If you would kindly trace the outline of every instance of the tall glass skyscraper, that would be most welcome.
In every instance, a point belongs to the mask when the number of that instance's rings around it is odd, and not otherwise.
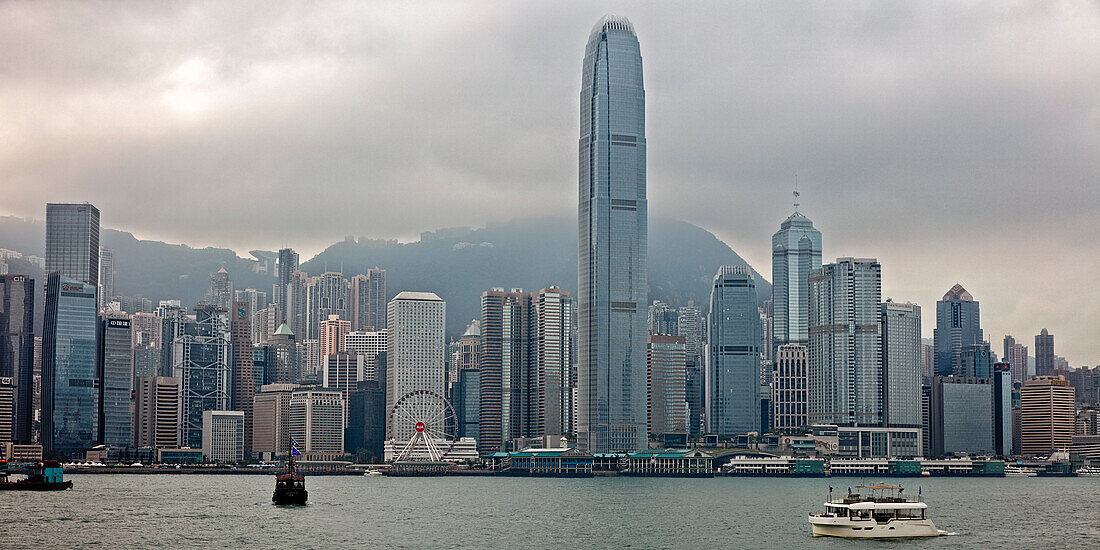
[[[811,424],[833,424],[853,426],[881,426],[883,419],[883,385],[881,353],[881,266],[875,258],[837,258],[836,263],[827,264],[809,274],[808,419]]]
[[[100,211],[90,204],[61,204],[49,203],[47,207],[45,272],[59,272],[62,276],[94,286],[98,286],[99,274],[99,253]]]
[[[979,302],[975,301],[972,295],[957,283],[937,302],[936,315],[937,323],[934,332],[935,362],[934,368],[936,376],[950,376],[961,367],[961,355],[964,347],[980,344],[983,340],[980,318]]]
[[[48,274],[45,301],[42,367],[41,428],[41,443],[48,454],[63,454],[73,458],[94,445],[99,435],[99,391],[97,387],[97,336],[98,328],[96,286],[63,276],[56,271]]]
[[[31,443],[33,429],[33,381],[34,327],[33,322],[34,300],[34,280],[24,275],[6,274],[0,276],[0,378],[12,378],[16,387],[11,421],[12,429],[12,440],[19,443]]]
[[[741,266],[723,266],[716,274],[712,286],[707,346],[705,402],[708,432],[720,434],[742,434],[761,431],[760,376],[761,327],[754,279],[749,268]]]
[[[920,364],[921,342],[921,307],[911,303],[898,303],[888,300],[880,305],[881,319],[883,414],[884,425],[888,427],[922,427],[921,395],[922,375]]]
[[[809,272],[822,266],[822,237],[820,232],[814,228],[812,221],[796,211],[781,224],[780,230],[773,235],[772,242],[773,263],[772,268],[773,279],[772,303],[773,345],[777,348],[784,344],[807,344],[808,308],[807,293]]]
[[[592,30],[584,54],[580,100],[579,179],[578,384],[578,444],[591,452],[624,451],[647,448],[646,402],[647,224],[645,109],[640,46],[632,25],[624,18],[605,16]]]

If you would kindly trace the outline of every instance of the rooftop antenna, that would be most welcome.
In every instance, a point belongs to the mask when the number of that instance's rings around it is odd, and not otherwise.
[[[795,175],[795,184],[793,194],[794,201],[793,206],[797,209],[800,205],[799,200],[800,194],[798,190],[798,183],[797,172]]]

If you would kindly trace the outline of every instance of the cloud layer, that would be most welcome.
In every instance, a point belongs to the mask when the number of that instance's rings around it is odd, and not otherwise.
[[[650,202],[653,215],[683,218],[715,232],[762,272],[769,272],[769,238],[788,211],[796,173],[805,211],[824,233],[825,256],[876,256],[884,264],[885,294],[923,305],[926,334],[932,333],[935,300],[958,281],[982,302],[984,325],[996,351],[1006,331],[1026,343],[1044,326],[1056,334],[1057,351],[1075,365],[1100,363],[1100,292],[1094,284],[1100,265],[1100,6],[1086,1],[1055,3],[793,3],[633,4],[594,7],[582,2],[520,4],[508,2],[246,3],[0,3],[0,187],[3,213],[42,217],[46,201],[91,201],[103,210],[103,223],[144,237],[246,250],[283,244],[311,252],[346,235],[411,238],[425,229],[575,212],[579,73],[586,34],[605,9],[631,18],[640,36],[646,79]]]

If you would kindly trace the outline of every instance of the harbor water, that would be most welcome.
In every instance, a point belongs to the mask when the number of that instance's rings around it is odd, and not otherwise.
[[[273,548],[824,548],[1100,548],[1100,478],[874,478],[865,481],[901,483],[911,499],[922,495],[937,526],[953,535],[933,539],[902,541],[857,541],[811,537],[806,514],[819,512],[831,483],[836,497],[861,482],[858,478],[728,478],[699,479],[600,477],[585,479],[493,477],[437,477],[419,478],[308,476],[309,506],[283,507],[271,505],[274,477],[254,475],[73,475],[74,489],[62,492],[11,492],[0,496],[0,536],[5,548],[111,547],[116,548]]]

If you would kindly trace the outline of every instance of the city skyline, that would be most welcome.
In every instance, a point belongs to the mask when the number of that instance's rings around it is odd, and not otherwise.
[[[1100,202],[1095,181],[1100,143],[1092,101],[1100,86],[1100,9],[1086,2],[1013,8],[990,3],[960,11],[944,6],[836,6],[679,10],[657,6],[568,6],[471,4],[465,11],[391,5],[318,9],[290,3],[288,18],[245,6],[224,15],[210,7],[5,5],[0,10],[7,79],[0,91],[0,106],[8,107],[2,131],[21,148],[0,160],[6,196],[2,214],[41,217],[43,202],[88,200],[107,212],[105,225],[167,242],[272,249],[286,240],[307,254],[350,233],[411,240],[423,230],[515,219],[517,210],[495,205],[540,203],[547,214],[568,215],[576,154],[571,144],[579,76],[574,64],[586,29],[605,12],[626,14],[644,33],[651,94],[650,131],[662,145],[650,158],[652,216],[685,219],[713,231],[770,280],[768,236],[790,211],[788,199],[797,173],[805,211],[827,237],[824,262],[847,255],[877,256],[884,264],[884,295],[929,306],[957,281],[984,300],[989,334],[1033,335],[1043,325],[1060,336],[1060,353],[1077,363],[1100,357],[1100,346],[1084,327],[1100,323],[1100,313],[1090,309],[1079,324],[1079,304],[1100,302],[1086,275],[1100,268],[1093,204]],[[186,225],[143,205],[150,189],[165,203],[208,210],[216,223]],[[147,51],[141,60],[103,66],[118,51]],[[313,193],[319,185],[343,196],[322,206]],[[409,191],[420,197],[416,211],[396,207]],[[854,199],[864,206],[857,224],[846,221]],[[286,43],[256,39],[271,33],[299,37]],[[243,197],[252,195],[263,209],[239,209]],[[540,20],[539,29],[514,30],[521,20]],[[1065,257],[1081,257],[1079,268],[1061,269]],[[150,25],[175,31],[150,35],[139,30]],[[895,222],[898,208],[908,210],[907,223]],[[1005,270],[1025,257],[1029,269]],[[965,231],[968,247],[952,244]],[[927,269],[948,262],[952,272]],[[488,192],[499,200],[470,200]]]

